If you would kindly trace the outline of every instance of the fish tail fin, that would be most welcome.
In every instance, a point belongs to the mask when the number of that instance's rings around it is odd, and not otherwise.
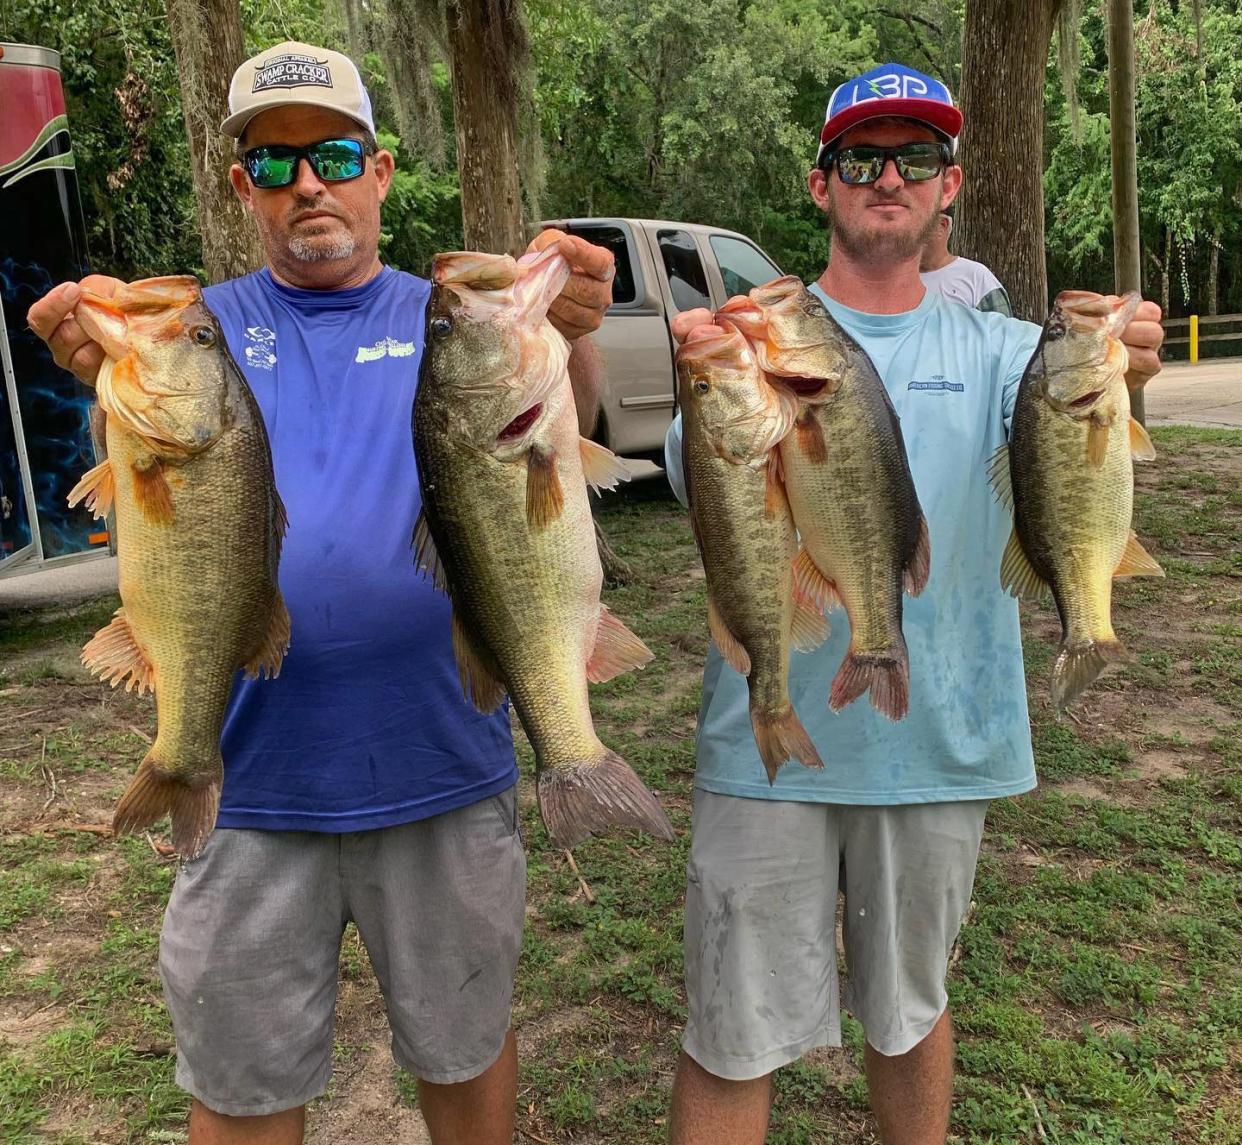
[[[158,742],[147,754],[116,807],[112,827],[115,835],[147,828],[168,813],[172,817],[171,837],[175,850],[184,858],[193,858],[199,853],[215,825],[219,805],[223,765],[217,748],[215,769],[193,776],[175,774],[158,753]]]
[[[908,711],[909,689],[909,672],[908,655],[904,646],[888,655],[862,654],[850,651],[834,678],[831,688],[829,706],[835,713],[870,689],[870,704],[879,713],[894,721],[902,719]]]
[[[1076,644],[1063,643],[1052,668],[1051,679],[1052,700],[1056,711],[1062,711],[1080,695],[1112,664],[1127,661],[1130,655],[1116,638]]]
[[[790,704],[786,703],[782,709],[772,712],[751,708],[752,728],[758,750],[770,783],[774,783],[778,770],[788,759],[796,759],[806,767],[823,769],[823,762],[808,733]]]
[[[637,827],[662,840],[674,839],[672,826],[656,798],[639,777],[619,755],[606,748],[601,761],[584,761],[568,769],[545,768],[540,772],[537,785],[538,804],[552,842],[558,848],[570,849],[591,835],[613,826]]]

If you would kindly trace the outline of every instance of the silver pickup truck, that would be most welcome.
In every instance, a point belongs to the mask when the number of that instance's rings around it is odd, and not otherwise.
[[[596,438],[615,452],[630,457],[647,457],[662,464],[664,438],[675,406],[674,346],[668,323],[679,312],[700,307],[716,309],[730,297],[779,276],[781,271],[755,243],[739,233],[701,225],[648,219],[580,218],[548,221],[544,224],[576,234],[613,252],[616,264],[612,304],[595,339],[606,359],[607,381]]]

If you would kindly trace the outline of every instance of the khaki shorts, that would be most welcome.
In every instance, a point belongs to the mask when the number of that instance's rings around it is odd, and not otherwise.
[[[522,942],[526,862],[517,826],[514,788],[472,805],[410,824],[349,834],[222,829],[213,832],[201,856],[183,865],[173,888],[161,935],[160,970],[178,1044],[176,1082],[213,1111],[236,1116],[269,1114],[298,1106],[323,1093],[330,1079],[340,943],[346,922],[354,921],[371,958],[387,1006],[395,1061],[413,1074],[432,1083],[454,1083],[478,1076],[499,1057],[509,1024],[514,975]]]
[[[795,1060],[815,1046],[841,1045],[835,917],[839,890],[844,893],[845,1005],[863,1025],[868,1044],[886,1056],[907,1053],[931,1031],[948,1004],[944,983],[950,951],[968,906],[988,801],[885,806],[849,806],[751,799],[696,790],[685,916],[685,966],[689,1016],[682,1047],[702,1067],[718,1077],[739,1080],[757,1078]]]

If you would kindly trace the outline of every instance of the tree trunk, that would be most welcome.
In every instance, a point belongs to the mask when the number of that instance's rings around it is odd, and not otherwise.
[[[1135,65],[1133,15],[1133,0],[1110,0],[1108,11],[1108,38],[1111,156],[1111,182],[1114,244],[1114,292],[1119,295],[1141,289],[1141,278],[1135,108]],[[1144,391],[1140,388],[1130,394],[1131,414],[1141,424],[1145,424]]]
[[[1218,294],[1219,290],[1219,268],[1220,236],[1218,232],[1212,236],[1210,249],[1209,264],[1207,308],[1209,316],[1216,316],[1219,312]]]
[[[526,91],[525,79],[529,65],[529,49],[519,0],[447,0],[447,18],[452,70],[455,126],[465,248],[475,250],[520,255],[526,246],[523,221],[517,102]]]
[[[964,122],[961,143],[964,181],[956,227],[961,254],[987,264],[1006,287],[1016,316],[1043,323],[1048,307],[1044,238],[1043,163],[1044,82],[1052,31],[1061,0],[968,0],[964,16],[961,100]]]
[[[231,75],[246,57],[237,0],[166,0],[169,28],[178,67],[183,115],[186,127],[204,267],[211,283],[242,276],[262,265],[265,259],[255,228],[234,193],[227,177],[233,159],[231,141],[218,130],[228,113],[227,100]]]

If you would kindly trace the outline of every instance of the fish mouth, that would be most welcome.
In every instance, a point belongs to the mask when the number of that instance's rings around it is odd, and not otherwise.
[[[1103,394],[1103,390],[1092,391],[1085,395],[1068,403],[1066,408],[1073,409],[1083,409],[1088,407],[1095,403]]]
[[[791,376],[771,375],[772,380],[791,391],[797,396],[805,399],[818,395],[825,387],[827,383],[825,379]]]
[[[519,437],[531,427],[539,416],[543,408],[543,402],[536,404],[517,416],[501,430],[497,437],[497,442],[511,440]]]

